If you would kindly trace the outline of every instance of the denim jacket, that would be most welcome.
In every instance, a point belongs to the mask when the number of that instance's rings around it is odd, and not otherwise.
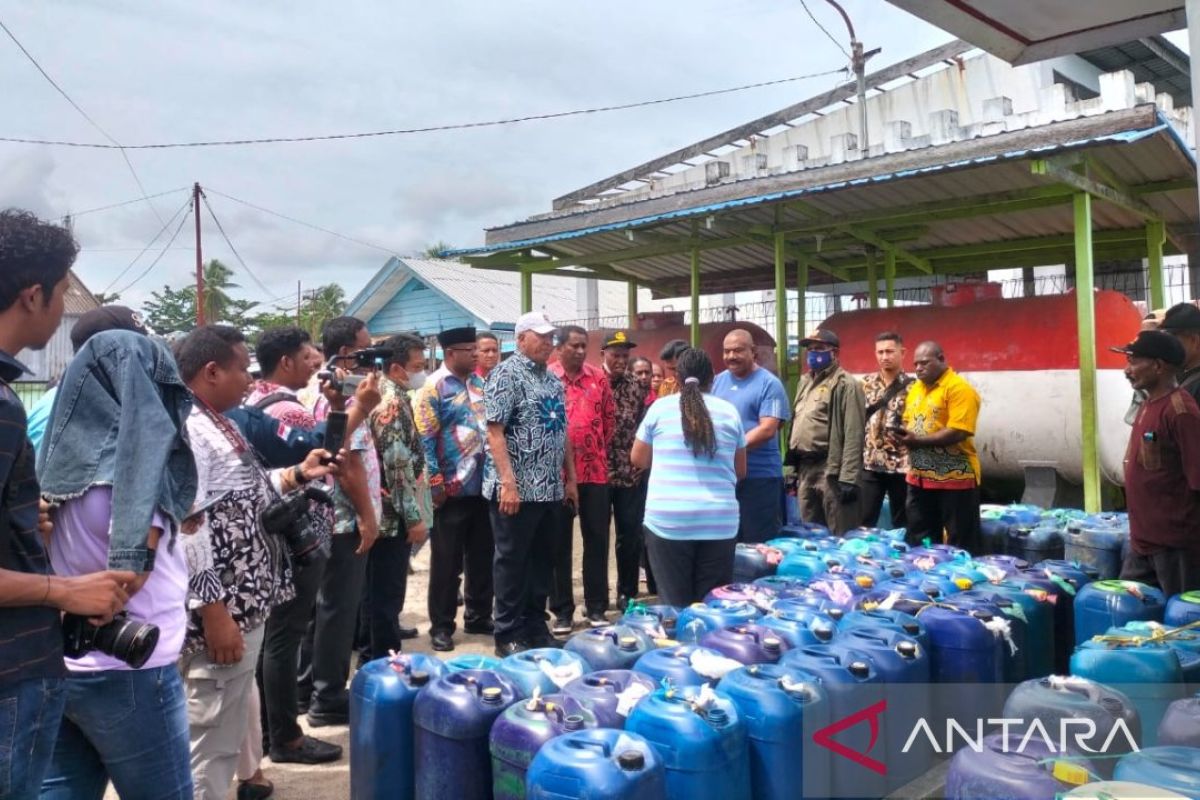
[[[126,331],[107,331],[93,337],[75,354],[62,379],[37,463],[43,497],[54,503],[81,496],[94,485],[113,486],[108,568],[144,572],[153,568],[154,552],[147,548],[148,533],[155,510],[172,520],[172,536],[193,505],[197,488],[197,472],[186,434],[186,422],[192,403],[192,395],[182,380],[166,345],[143,335]]]

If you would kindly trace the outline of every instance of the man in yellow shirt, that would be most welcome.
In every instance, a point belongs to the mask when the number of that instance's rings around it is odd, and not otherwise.
[[[675,361],[679,354],[690,347],[689,343],[681,339],[674,339],[667,343],[660,352],[660,361],[666,375],[657,391],[657,396],[662,397],[679,393],[680,387],[677,382],[675,367]]]
[[[914,359],[914,370],[917,378],[907,394],[902,428],[892,430],[894,440],[908,449],[910,463],[908,472],[907,537],[911,544],[928,537],[939,543],[945,531],[951,544],[973,550],[980,541],[980,466],[973,440],[981,403],[979,392],[947,366],[943,349],[936,342],[928,341],[917,346]]]

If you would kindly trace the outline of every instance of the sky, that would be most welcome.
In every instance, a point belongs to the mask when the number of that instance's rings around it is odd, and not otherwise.
[[[647,100],[837,69],[848,60],[807,15],[799,0],[441,0],[437,3],[344,0],[338,3],[233,2],[0,0],[0,18],[77,105],[121,144],[324,134],[471,122]],[[827,77],[646,108],[481,129],[328,142],[127,152],[147,194],[179,190],[162,197],[85,215],[78,212],[139,198],[142,194],[120,152],[0,143],[0,206],[25,207],[46,218],[72,214],[82,249],[76,270],[92,291],[122,291],[122,301],[137,306],[156,288],[186,285],[194,270],[194,228],[189,219],[170,249],[162,249],[180,221],[178,217],[145,255],[131,263],[186,201],[193,181],[209,189],[208,202],[252,274],[247,275],[204,211],[203,254],[234,267],[239,296],[272,306],[294,304],[297,280],[306,288],[337,281],[352,298],[393,253],[416,254],[438,241],[462,248],[482,243],[484,229],[548,211],[554,197],[686,144],[826,90],[842,79]],[[105,138],[47,82],[9,39],[0,32],[0,136],[102,142]],[[881,0],[843,0],[866,48],[883,48],[870,66],[877,69],[948,41],[952,37]],[[843,22],[823,0],[808,0],[810,10],[844,46],[848,40]],[[370,248],[265,214],[223,194],[378,246]]]

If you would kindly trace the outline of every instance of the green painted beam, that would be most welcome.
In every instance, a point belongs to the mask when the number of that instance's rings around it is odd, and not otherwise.
[[[1078,173],[1066,167],[1057,165],[1049,159],[1036,159],[1031,162],[1031,172],[1036,175],[1046,177],[1079,191],[1086,192],[1094,197],[1105,201],[1139,215],[1148,220],[1157,220],[1162,219],[1159,214],[1136,195],[1110,186],[1093,178]]]
[[[1147,223],[1145,231],[1147,252],[1147,261],[1150,289],[1150,310],[1156,310],[1165,308],[1165,300],[1163,266],[1163,248],[1166,238],[1166,232],[1164,224],[1160,221],[1152,221]]]
[[[774,239],[774,268],[776,312],[775,317],[775,336],[776,342],[777,376],[786,377],[787,363],[787,303],[786,270],[786,242],[784,234],[776,233]]]
[[[1091,206],[1092,194],[1080,191],[1073,199],[1075,238],[1075,272],[1079,361],[1082,458],[1085,511],[1095,514],[1101,510],[1101,478],[1098,453],[1099,448],[1094,278]]]
[[[894,301],[896,270],[896,257],[894,253],[890,252],[885,252],[884,274],[885,278],[885,288],[887,307],[891,309],[894,305]]]
[[[798,309],[796,325],[798,342],[807,335],[806,314],[806,297],[809,280],[809,265],[806,258],[800,257],[797,261],[797,275]],[[803,347],[799,345],[798,354],[801,365],[804,358]],[[786,340],[784,346],[786,350]]]
[[[700,278],[701,254],[698,249],[692,249],[690,257],[690,309],[691,313],[690,328],[690,340],[693,347],[700,347],[700,321],[699,317],[700,309]]]
[[[872,309],[878,308],[878,281],[875,251],[869,249],[866,254],[867,262],[867,283],[868,307]],[[894,257],[895,254],[889,249],[885,253]]]
[[[520,274],[520,309],[522,314],[527,313],[532,310],[533,301],[532,286],[532,280],[533,276],[531,272],[522,271]]]

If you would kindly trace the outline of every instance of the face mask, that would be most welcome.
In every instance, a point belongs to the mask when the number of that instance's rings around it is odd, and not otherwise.
[[[427,373],[423,370],[412,372],[413,373],[408,373],[408,388],[411,390],[418,390],[426,383]]]
[[[806,360],[810,370],[815,371],[823,370],[831,364],[833,355],[832,351],[817,351],[809,350],[806,354]]]

